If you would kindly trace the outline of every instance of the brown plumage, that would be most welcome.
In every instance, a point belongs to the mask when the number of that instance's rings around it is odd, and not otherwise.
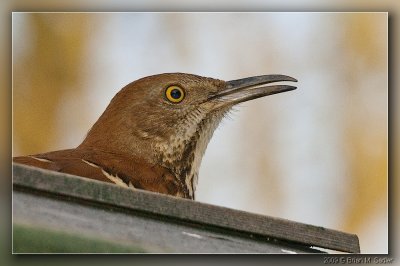
[[[225,81],[181,73],[170,73],[146,77],[130,83],[117,93],[101,116],[91,129],[83,142],[76,148],[28,156],[14,157],[14,162],[85,177],[128,187],[193,199],[200,164],[207,145],[216,127],[232,106],[238,103],[273,94],[296,89],[287,85],[261,86],[272,82],[297,80],[290,77],[281,75],[266,75],[225,82]]]

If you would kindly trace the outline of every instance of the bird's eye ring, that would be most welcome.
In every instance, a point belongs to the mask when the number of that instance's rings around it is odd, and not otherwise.
[[[165,92],[166,97],[168,100],[169,101],[173,103],[179,103],[184,99],[185,95],[185,93],[183,89],[178,86],[174,85],[172,85],[167,88]]]

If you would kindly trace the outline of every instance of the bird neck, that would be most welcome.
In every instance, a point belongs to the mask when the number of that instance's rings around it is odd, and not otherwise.
[[[174,134],[171,134],[169,138],[165,141],[155,142],[153,148],[160,164],[170,169],[181,182],[185,184],[188,189],[190,197],[194,198],[194,194],[198,180],[198,173],[203,156],[214,131],[223,117],[223,113],[211,114],[198,110],[189,114],[176,125]]]

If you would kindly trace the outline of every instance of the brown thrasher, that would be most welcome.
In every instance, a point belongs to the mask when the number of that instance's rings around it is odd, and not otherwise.
[[[283,75],[264,75],[229,81],[225,81],[182,73],[167,73],[142,78],[127,85],[119,91],[91,129],[82,143],[76,148],[13,158],[14,162],[116,184],[124,187],[142,189],[184,198],[194,199],[194,193],[197,181],[199,167],[207,145],[214,131],[225,114],[236,104],[269,95],[292,90],[297,87],[286,85],[265,85],[273,82],[286,81],[297,82],[294,78]]]

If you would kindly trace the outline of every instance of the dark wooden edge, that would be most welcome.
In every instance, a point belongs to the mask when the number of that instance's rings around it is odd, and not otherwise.
[[[13,163],[13,185],[91,201],[168,217],[189,222],[211,226],[273,238],[280,240],[292,242],[304,245],[351,253],[360,253],[359,241],[356,235],[325,228],[257,214],[222,207],[141,190],[133,190],[107,183],[76,176]]]

